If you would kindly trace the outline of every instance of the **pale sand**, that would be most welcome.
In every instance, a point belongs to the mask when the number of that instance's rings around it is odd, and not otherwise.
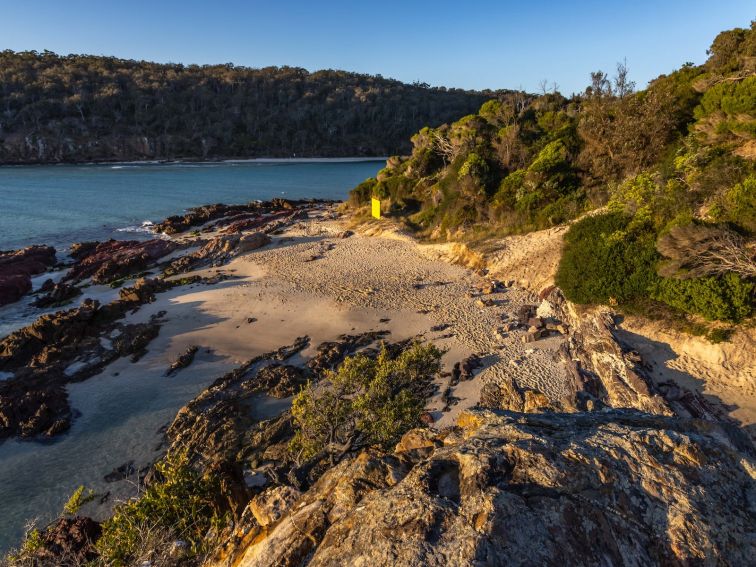
[[[348,334],[384,329],[391,332],[387,340],[394,341],[419,336],[447,350],[443,360],[447,373],[457,362],[474,353],[484,356],[484,366],[472,380],[460,382],[451,393],[460,401],[445,413],[441,397],[449,381],[444,376],[427,408],[437,420],[436,427],[451,426],[461,410],[478,403],[482,381],[506,375],[516,377],[520,386],[537,388],[554,399],[562,398],[564,369],[550,340],[524,346],[519,330],[502,339],[496,333],[523,303],[537,304],[539,299],[530,292],[515,287],[486,297],[496,299],[497,305],[482,308],[475,305],[475,288],[485,281],[467,269],[438,259],[438,251],[391,232],[381,236],[354,235],[344,240],[336,237],[345,227],[326,210],[316,217],[293,225],[264,248],[238,257],[222,268],[197,271],[201,275],[212,275],[219,270],[234,278],[214,285],[196,285],[160,294],[156,302],[144,306],[126,321],[141,322],[161,310],[167,311],[159,342],[149,345],[151,372],[166,368],[175,357],[192,344],[212,351],[221,371],[261,353],[292,343],[297,336],[308,335],[312,341],[301,357],[311,357],[320,343]],[[147,361],[134,365],[132,372],[144,372]],[[432,326],[447,324],[448,329],[432,332]],[[130,371],[124,367],[121,374],[125,379]],[[251,316],[258,321],[246,323]]]
[[[639,353],[650,368],[649,377],[657,383],[671,380],[683,388],[696,391],[706,396],[708,400],[725,408],[730,416],[745,426],[756,425],[756,333],[752,327],[744,326],[727,342],[714,344],[702,337],[691,336],[668,328],[658,322],[636,317],[626,317],[619,327],[618,338]],[[491,241],[482,246],[486,267],[499,277],[515,279],[522,286],[537,292],[553,284],[560,259],[564,235],[569,226],[561,226],[550,229]],[[476,253],[467,252],[468,256],[456,249],[459,261],[469,261]]]
[[[484,380],[514,377],[520,386],[538,389],[555,401],[565,395],[564,368],[556,353],[561,337],[523,345],[519,330],[503,337],[495,331],[507,324],[521,304],[539,304],[535,291],[553,283],[564,227],[494,241],[486,252],[487,267],[502,280],[514,279],[524,285],[490,295],[498,305],[478,308],[476,290],[485,280],[468,269],[445,260],[478,266],[483,258],[457,245],[421,245],[385,223],[375,223],[347,239],[336,237],[346,227],[328,208],[274,236],[272,245],[238,257],[224,267],[195,272],[206,277],[220,271],[234,277],[218,284],[183,287],[159,295],[156,302],[142,307],[128,322],[144,321],[162,309],[168,312],[159,339],[151,344],[145,362],[120,369],[124,374],[137,373],[162,371],[187,347],[195,344],[212,351],[215,363],[209,362],[205,372],[217,365],[217,377],[232,365],[292,342],[299,336],[309,335],[311,344],[301,355],[306,358],[315,354],[316,346],[340,335],[387,329],[393,342],[419,335],[447,350],[443,360],[446,371],[472,353],[484,356],[485,365],[472,380],[456,385],[451,394],[461,401],[444,413],[441,397],[449,379],[439,379],[438,392],[428,405],[440,428],[451,425],[460,411],[477,403]],[[673,379],[686,388],[696,388],[732,407],[731,415],[747,425],[756,421],[756,379],[754,375],[753,336],[746,343],[711,345],[701,340],[666,333],[650,324],[627,319],[621,338],[639,351],[645,360],[653,365],[655,380]],[[431,326],[447,324],[449,328],[432,333]],[[246,323],[251,316],[258,321]]]
[[[621,340],[634,348],[651,367],[649,374],[655,382],[672,381],[687,389],[697,391],[713,402],[724,406],[730,416],[745,426],[753,426],[756,422],[756,334],[752,328],[741,329],[727,342],[714,344],[702,337],[691,336],[666,328],[657,322],[628,316],[623,322],[618,336]]]

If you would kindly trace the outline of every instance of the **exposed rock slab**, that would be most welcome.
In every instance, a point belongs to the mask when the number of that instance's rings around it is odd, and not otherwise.
[[[90,245],[76,251],[80,258],[65,277],[76,282],[90,277],[94,283],[107,283],[142,271],[154,264],[157,260],[175,250],[177,246],[173,241],[161,239],[154,239],[146,241],[123,241],[111,240],[100,243],[93,247]]]
[[[495,565],[560,565],[566,562],[585,565],[664,565],[707,564],[748,565],[756,552],[754,453],[742,453],[724,430],[709,422],[614,410],[605,412],[565,414],[527,414],[475,411],[462,414],[459,429],[441,435],[429,458],[411,464],[397,456],[365,453],[330,470],[271,528],[258,530],[256,538],[218,558],[214,565],[262,566],[277,565],[341,566],[346,565],[442,566]]]

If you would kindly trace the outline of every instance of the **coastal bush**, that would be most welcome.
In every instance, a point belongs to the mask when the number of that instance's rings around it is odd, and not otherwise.
[[[750,233],[756,233],[756,175],[751,174],[740,183],[735,184],[733,187],[724,193],[720,202],[716,204],[716,209],[712,211],[712,215],[716,220],[727,221],[732,223],[744,230]]]
[[[565,237],[565,245],[555,281],[570,301],[582,304],[601,303],[620,304],[639,297],[647,296],[649,288],[658,278],[654,269],[658,256],[655,247],[656,234],[645,225],[633,226],[631,217],[619,212],[614,212],[587,217],[572,225]]]
[[[291,408],[296,432],[290,444],[290,449],[300,462],[319,456],[328,456],[332,461],[348,451],[375,444],[387,447],[396,442],[405,431],[418,425],[425,402],[424,391],[430,381],[440,370],[441,351],[436,346],[415,344],[393,358],[385,345],[375,359],[361,354],[347,358],[335,372],[331,372],[317,385],[310,383],[295,397]]]
[[[216,498],[219,489],[218,480],[208,476],[203,476],[188,465],[186,457],[179,454],[155,464],[156,480],[150,483],[139,497],[118,505],[115,509],[112,517],[103,523],[101,536],[95,545],[106,565],[118,566],[127,565],[131,560],[142,559],[141,553],[155,544],[155,534],[162,534],[160,541],[184,540],[187,544],[189,555],[198,556],[207,551],[209,542],[204,538],[211,528],[219,528],[226,519],[219,511]]]
[[[752,315],[754,306],[754,283],[730,271],[723,274],[685,279],[657,276],[655,268],[660,256],[655,249],[656,233],[648,222],[644,223],[621,212],[614,212],[585,218],[573,225],[565,236],[565,247],[555,280],[570,301],[583,304],[612,304],[621,306],[650,299],[661,302],[675,309],[711,320],[738,322]]]
[[[349,201],[352,206],[360,206],[369,203],[375,186],[377,182],[375,178],[368,178],[356,187],[350,192]]]
[[[44,549],[44,541],[43,534],[37,526],[35,522],[29,522],[25,527],[23,540],[19,548],[10,550],[4,557],[0,556],[0,567],[35,567],[39,564],[38,553]]]
[[[740,277],[734,273],[727,273],[720,276],[713,276],[691,279],[661,278],[653,287],[650,293],[651,297],[683,311],[700,315],[709,320],[717,320],[738,323],[752,314],[754,306],[754,284]]]

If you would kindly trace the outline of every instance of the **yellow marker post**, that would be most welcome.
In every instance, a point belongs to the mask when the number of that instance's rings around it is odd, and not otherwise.
[[[371,198],[372,208],[372,216],[375,218],[380,219],[381,217],[381,209],[380,200],[375,198]]]

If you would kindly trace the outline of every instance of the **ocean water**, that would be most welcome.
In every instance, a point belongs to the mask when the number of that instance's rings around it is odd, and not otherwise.
[[[62,249],[75,241],[131,238],[145,232],[146,223],[155,222],[194,206],[211,203],[243,203],[280,197],[295,199],[302,198],[345,199],[350,189],[368,177],[375,176],[385,159],[328,160],[256,160],[208,163],[128,164],[0,167],[0,251],[38,243],[50,244]]]
[[[147,238],[142,223],[155,221],[197,205],[216,202],[240,203],[276,197],[344,199],[348,190],[383,167],[383,160],[363,161],[322,160],[297,162],[283,161],[199,164],[0,167],[0,251],[37,243],[53,244],[62,251],[74,241],[111,238]],[[84,512],[102,518],[112,503],[133,494],[137,488],[129,481],[112,484],[104,483],[103,475],[131,459],[138,466],[146,465],[158,456],[159,429],[171,422],[177,411],[213,380],[233,366],[230,361],[214,361],[211,355],[202,355],[175,379],[158,378],[166,365],[160,356],[147,355],[139,364],[145,365],[145,374],[126,381],[118,374],[133,364],[127,359],[118,359],[100,375],[68,387],[71,405],[79,414],[70,431],[49,443],[6,441],[0,447],[0,555],[20,542],[26,522],[36,519],[42,527],[60,512],[67,498],[79,484],[94,488],[100,495],[112,492],[104,505],[90,504]],[[0,308],[0,337],[34,319],[42,312],[23,301]],[[102,286],[89,287],[85,295],[108,301],[118,293]],[[166,351],[168,338],[161,335],[150,346],[157,354]],[[61,273],[35,277],[35,287],[49,276],[61,277]],[[0,372],[0,380],[9,378]]]

